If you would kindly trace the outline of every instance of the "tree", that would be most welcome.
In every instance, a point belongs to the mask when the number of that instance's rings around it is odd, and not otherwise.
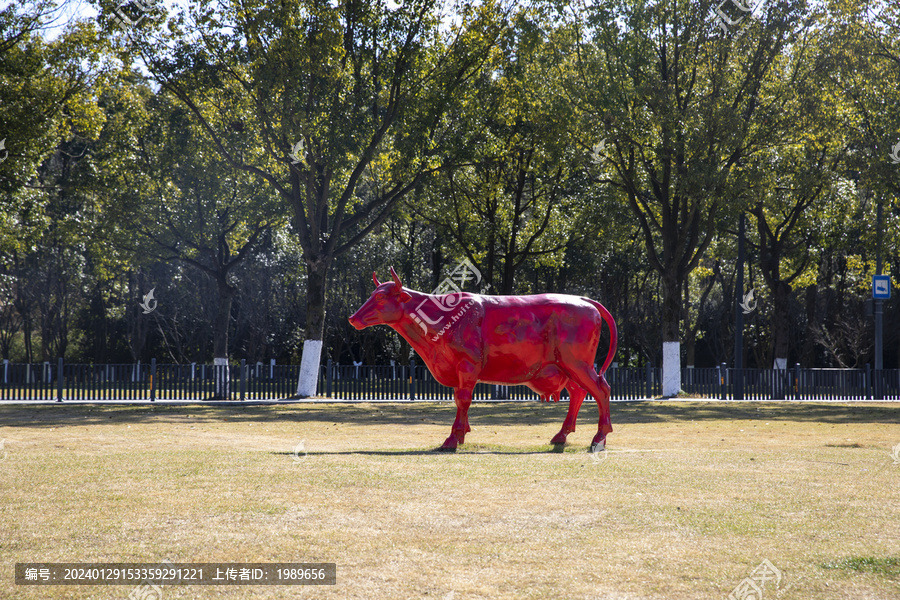
[[[680,327],[684,286],[715,236],[725,199],[737,195],[735,172],[744,159],[780,133],[768,119],[779,112],[782,97],[762,94],[763,84],[800,27],[800,2],[787,2],[767,7],[757,23],[748,23],[744,34],[724,33],[708,19],[710,3],[694,0],[662,0],[654,2],[621,1],[593,6],[574,17],[577,60],[574,69],[578,76],[569,95],[585,107],[596,144],[593,151],[602,167],[597,181],[619,191],[640,224],[650,266],[659,273],[662,283],[663,395],[672,396],[680,390]]]
[[[307,322],[298,396],[314,395],[325,323],[324,312],[328,274],[335,258],[353,248],[386,219],[395,205],[430,173],[440,168],[446,140],[455,133],[452,109],[470,76],[479,68],[502,26],[496,4],[463,5],[451,25],[441,25],[440,3],[433,0],[414,0],[393,8],[381,1],[349,1],[338,4],[316,0],[289,0],[275,4],[260,0],[212,2],[205,0],[169,19],[168,32],[153,27],[149,20],[128,31],[152,76],[185,105],[224,159],[234,168],[247,172],[272,189],[291,213],[293,231],[300,242],[307,273]],[[254,111],[241,122],[245,136],[236,148],[226,129],[238,119],[221,100],[235,94]]]
[[[760,176],[762,187],[749,211],[756,223],[756,235],[760,272],[768,288],[771,299],[771,352],[774,368],[785,370],[789,356],[791,335],[789,301],[793,292],[792,283],[802,276],[808,275],[816,239],[816,218],[819,214],[816,205],[833,199],[831,189],[840,157],[840,148],[829,146],[827,142],[818,147],[782,148],[768,161],[764,161],[767,176]]]
[[[124,155],[131,157],[124,169],[107,169],[109,205],[106,212],[113,214],[127,235],[120,245],[127,245],[135,255],[150,256],[167,263],[177,261],[194,268],[214,281],[217,300],[213,325],[213,362],[224,369],[228,364],[228,341],[233,301],[239,290],[236,274],[238,268],[258,246],[262,238],[283,221],[276,198],[271,188],[258,186],[250,174],[225,162],[182,105],[174,104],[164,91],[149,99],[142,127],[135,131],[135,144],[129,148],[116,147],[118,161]],[[241,148],[241,127],[233,127],[220,139],[232,148]],[[227,376],[216,377],[216,397],[228,398]],[[230,107],[229,114],[240,114],[241,107]]]
[[[825,90],[840,103],[841,131],[846,143],[846,177],[854,183],[858,194],[873,204],[868,214],[861,214],[862,222],[873,227],[862,227],[861,241],[865,241],[870,250],[870,259],[865,267],[867,275],[875,274],[877,267],[871,259],[871,253],[886,258],[888,273],[894,274],[894,282],[900,275],[900,247],[897,240],[900,223],[900,91],[900,8],[894,3],[871,3],[858,0],[828,2],[828,19],[824,31],[828,54],[821,57],[819,70],[827,74]],[[900,340],[895,327],[888,327],[888,335],[892,336],[900,357]],[[893,304],[892,321],[900,320],[900,304],[893,300],[888,305]],[[882,226],[879,232],[872,231],[877,220],[877,212],[883,212]],[[883,307],[880,301],[875,303],[876,316]]]
[[[97,35],[96,29],[89,23],[78,21],[69,24],[59,38],[47,43],[39,34],[56,9],[56,2],[40,1],[22,6],[13,3],[0,11],[0,130],[3,136],[0,151],[0,199],[5,204],[3,215],[7,220],[14,215],[7,212],[13,205],[14,194],[33,184],[39,167],[57,148],[60,143],[77,135],[86,138],[96,134],[102,121],[102,114],[95,103],[109,73],[107,47]],[[38,200],[27,195],[15,197],[16,203],[33,207]],[[8,221],[0,221],[4,225],[16,227]]]
[[[433,177],[425,203],[413,198],[410,202],[413,212],[430,222],[456,243],[458,251],[481,269],[492,290],[505,295],[528,288],[525,282],[516,278],[524,264],[559,266],[568,242],[584,233],[574,228],[583,209],[577,184],[583,179],[575,138],[573,105],[555,89],[559,87],[554,53],[548,39],[557,33],[553,26],[544,27],[545,13],[532,7],[518,9],[490,64],[476,81],[475,91],[465,102],[464,113],[471,135],[463,139],[459,162]]]
[[[40,0],[6,6],[0,13],[0,144],[0,269],[15,278],[11,301],[18,318],[7,322],[20,326],[23,334],[26,360],[34,360],[32,340],[36,314],[41,335],[41,355],[46,361],[67,352],[70,323],[80,288],[82,249],[89,214],[71,189],[72,166],[78,162],[84,142],[98,135],[104,117],[96,102],[110,74],[108,48],[90,22],[78,21],[68,24],[60,36],[48,42],[39,35],[58,10],[58,2]]]

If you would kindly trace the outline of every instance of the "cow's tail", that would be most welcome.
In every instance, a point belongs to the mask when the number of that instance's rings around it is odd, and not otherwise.
[[[613,360],[617,347],[617,326],[610,312],[600,303],[589,298],[584,298],[598,310],[602,318],[606,323],[610,330],[610,343],[607,356],[599,373],[602,377]]]

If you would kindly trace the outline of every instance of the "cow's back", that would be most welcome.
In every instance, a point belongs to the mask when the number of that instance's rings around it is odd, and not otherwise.
[[[573,364],[577,362],[593,363],[599,341],[602,319],[599,312],[587,300],[575,296],[556,294],[543,294],[530,296],[480,296],[483,309],[482,334],[484,346],[484,361],[480,378],[484,382],[513,384],[529,381],[546,363]]]

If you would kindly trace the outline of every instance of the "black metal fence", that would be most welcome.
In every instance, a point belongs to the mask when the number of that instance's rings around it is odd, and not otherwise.
[[[299,371],[299,365],[247,365],[242,361],[241,365],[175,364],[158,364],[154,359],[149,363],[123,364],[66,364],[60,359],[55,365],[51,363],[18,364],[4,362],[0,367],[0,400],[49,400],[64,401],[95,400],[268,400],[289,398],[295,393]]]
[[[88,401],[105,400],[155,401],[220,400],[247,401],[289,399],[295,394],[299,372],[298,365],[254,364],[227,365],[138,363],[134,364],[65,364],[61,359],[56,362],[25,364],[3,362],[0,366],[0,400]],[[745,369],[738,371],[724,367],[682,370],[682,390],[690,396],[723,400],[738,399],[755,400],[790,399],[857,400],[877,399],[900,400],[900,370],[844,369],[801,369],[798,365],[787,370]],[[453,390],[439,384],[424,365],[340,365],[329,362],[320,369],[318,389],[321,396],[338,400],[453,400]],[[657,398],[662,394],[660,368],[648,366],[640,368],[611,368],[607,374],[614,400]],[[477,384],[473,400],[538,400],[540,396],[526,387]]]
[[[730,369],[723,366],[710,369],[684,369],[682,377],[682,389],[690,395],[710,398],[756,400],[789,399],[854,400],[900,400],[900,369],[872,370],[869,365],[864,369],[803,369],[798,365],[784,370],[768,369]]]

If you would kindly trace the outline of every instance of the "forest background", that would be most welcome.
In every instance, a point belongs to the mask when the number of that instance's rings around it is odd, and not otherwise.
[[[807,367],[860,367],[873,361],[872,276],[878,271],[900,278],[900,5],[862,0],[726,2],[679,0],[408,2],[349,0],[199,0],[191,4],[95,1],[84,10],[64,0],[9,2],[0,13],[0,353],[13,363],[63,359],[69,362],[210,362],[212,358],[287,363],[330,358],[335,362],[408,363],[412,350],[386,326],[355,331],[346,319],[373,292],[372,271],[384,281],[392,264],[408,287],[430,292],[464,259],[474,264],[493,294],[567,293],[590,296],[606,305],[618,321],[620,366],[660,365],[663,342],[679,342],[682,365],[709,366],[733,360],[735,307],[752,290],[753,309],[744,316],[745,366],[770,368],[778,358]],[[900,301],[884,302],[884,367],[900,368]],[[738,223],[743,213],[747,226],[743,290],[736,288]]]

